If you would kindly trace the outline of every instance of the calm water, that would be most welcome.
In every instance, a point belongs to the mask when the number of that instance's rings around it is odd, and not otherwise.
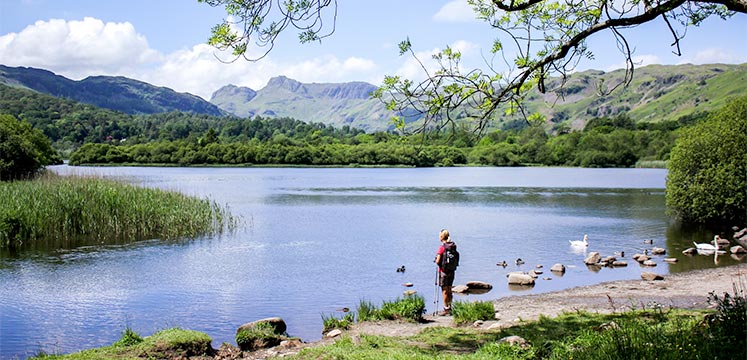
[[[112,344],[128,326],[144,336],[173,325],[205,332],[213,338],[213,346],[234,341],[235,330],[241,323],[275,315],[286,319],[289,334],[309,341],[321,338],[322,315],[333,315],[341,307],[355,308],[362,298],[377,304],[401,296],[404,282],[411,282],[433,312],[435,269],[432,260],[439,244],[437,237],[440,228],[449,228],[461,252],[462,263],[457,273],[456,284],[476,279],[494,284],[494,290],[484,295],[456,296],[457,301],[489,300],[511,295],[543,292],[618,279],[637,279],[643,269],[628,257],[649,246],[642,241],[649,238],[681,262],[647,269],[661,274],[714,266],[713,257],[685,257],[680,252],[694,241],[703,242],[713,237],[710,233],[681,231],[664,216],[665,170],[638,169],[501,168],[349,169],[195,168],[75,168],[63,166],[53,168],[57,173],[94,173],[147,186],[164,188],[209,198],[227,206],[244,221],[235,233],[212,238],[187,239],[175,242],[146,241],[123,246],[101,246],[46,252],[29,252],[12,256],[3,253],[0,265],[0,358],[22,358],[40,351],[67,352]],[[584,253],[574,253],[567,241],[580,239],[589,233],[590,250],[607,255],[624,250],[631,266],[594,272],[583,265]],[[529,270],[541,263],[551,280],[539,279],[535,287],[522,290],[509,289],[505,280],[507,271]],[[555,263],[567,264],[569,270],[561,277],[550,274],[549,267]],[[724,255],[717,266],[733,265],[737,260]],[[503,259],[512,264],[505,268],[495,266]],[[527,262],[523,266],[512,263],[518,256]],[[407,266],[404,274],[394,271],[401,265]]]

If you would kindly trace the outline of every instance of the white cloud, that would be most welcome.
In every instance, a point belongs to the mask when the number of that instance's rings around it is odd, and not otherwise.
[[[731,51],[719,48],[709,48],[700,51],[695,54],[692,59],[690,59],[682,62],[684,63],[701,64],[721,63],[730,64],[738,64],[746,61],[747,59],[741,58],[738,55]]]
[[[419,62],[411,56],[407,56],[405,60],[394,74],[415,81],[421,81],[426,78],[426,74],[423,69],[424,67],[427,71],[432,76],[440,67],[437,61],[433,59],[433,55],[440,53],[443,49],[435,48],[436,49],[415,52],[415,56],[421,61]],[[465,40],[460,40],[449,45],[452,49],[461,52],[460,72],[465,70],[461,64],[464,64],[465,60],[469,60],[470,56],[475,54],[475,50],[479,48],[479,45]]]
[[[474,12],[471,6],[467,4],[467,0],[452,0],[446,4],[433,16],[433,20],[441,22],[467,22],[476,21]]]
[[[46,21],[38,21],[19,32],[0,36],[0,63],[12,66],[27,66],[43,68],[74,79],[80,78],[93,74],[119,74],[161,59],[159,53],[150,48],[145,37],[137,33],[131,23],[106,23],[94,18],[87,17],[80,21],[69,21],[57,19]]]

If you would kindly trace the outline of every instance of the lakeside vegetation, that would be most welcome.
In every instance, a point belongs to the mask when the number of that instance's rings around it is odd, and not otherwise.
[[[48,174],[35,180],[6,182],[0,182],[0,238],[0,249],[6,248],[10,250],[72,248],[86,245],[131,243],[135,241],[151,239],[169,239],[214,234],[234,226],[236,221],[228,211],[214,202],[204,199],[195,198],[176,192],[142,187],[99,178],[73,176],[65,177]]]
[[[721,296],[711,293],[707,299],[716,310],[681,310],[668,308],[660,304],[647,304],[641,309],[604,314],[581,311],[568,312],[554,318],[542,316],[537,320],[502,329],[488,330],[462,326],[425,328],[416,335],[404,337],[360,334],[355,340],[346,334],[331,344],[307,347],[296,354],[285,354],[283,358],[296,359],[498,359],[683,359],[724,359],[737,358],[747,353],[747,302],[743,289],[735,288],[733,294],[726,293]],[[124,331],[120,340],[109,346],[66,355],[40,355],[35,359],[134,359],[216,355],[206,334],[174,328],[143,338],[128,328]],[[469,323],[482,317],[489,304],[492,316],[492,303],[477,303],[473,304],[459,304],[465,311],[473,314],[473,319],[462,319],[462,323]],[[237,343],[274,336],[269,325],[254,332],[237,333]],[[501,340],[510,336],[517,336],[524,340],[513,344]],[[370,307],[370,303],[362,301],[358,311]],[[408,298],[395,301],[389,304],[406,304]]]

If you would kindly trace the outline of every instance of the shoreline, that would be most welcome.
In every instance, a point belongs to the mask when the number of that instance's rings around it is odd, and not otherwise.
[[[523,322],[536,320],[541,316],[555,317],[565,312],[584,311],[600,313],[609,313],[654,308],[707,309],[711,307],[708,303],[708,295],[712,292],[720,297],[727,292],[733,294],[735,290],[747,292],[747,263],[717,268],[694,270],[681,273],[665,275],[663,280],[648,281],[643,279],[623,280],[615,280],[592,285],[585,285],[546,293],[534,294],[516,295],[490,300],[494,305],[497,318],[471,327],[486,329],[506,328]],[[451,317],[425,315],[425,323],[385,322],[357,323],[349,330],[343,333],[355,336],[362,334],[394,336],[411,336],[428,327],[435,326],[448,326],[455,327]],[[317,342],[329,341],[323,338]],[[312,341],[309,345],[317,343]]]

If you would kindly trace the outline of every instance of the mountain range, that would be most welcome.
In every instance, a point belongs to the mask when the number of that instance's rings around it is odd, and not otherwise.
[[[131,114],[148,114],[174,111],[189,112],[216,116],[231,115],[242,117],[289,117],[308,122],[319,122],[336,126],[348,125],[371,132],[390,129],[393,112],[387,110],[381,102],[369,96],[377,87],[364,82],[330,83],[304,83],[282,76],[272,78],[264,88],[257,90],[228,84],[214,92],[209,102],[197,96],[123,77],[93,76],[76,82],[46,70],[22,67],[9,67],[0,65],[0,82],[11,86],[27,88],[38,92],[69,99]],[[652,65],[635,69],[635,77],[628,86],[603,96],[598,95],[600,87],[611,86],[621,81],[624,75],[624,70],[607,72],[591,70],[570,74],[561,88],[559,78],[549,79],[546,89],[555,89],[544,94],[530,93],[525,104],[529,110],[543,113],[551,123],[565,122],[572,128],[581,128],[590,119],[602,116],[613,116],[624,113],[637,121],[653,121],[672,120],[698,112],[711,110],[722,106],[730,97],[747,93],[747,64],[733,65],[718,64],[700,65]],[[497,118],[497,125],[513,119]],[[416,120],[413,114],[409,114],[407,122]]]

